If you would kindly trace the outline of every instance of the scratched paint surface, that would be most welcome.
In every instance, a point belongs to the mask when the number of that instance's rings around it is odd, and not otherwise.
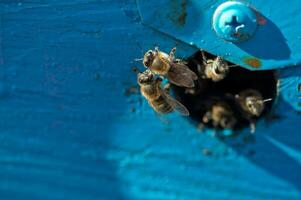
[[[228,199],[235,200],[288,199],[297,200],[301,199],[301,169],[300,116],[296,110],[300,109],[298,85],[300,81],[300,67],[296,66],[279,71],[280,83],[280,94],[272,116],[261,122],[254,137],[248,135],[248,130],[243,131],[239,136],[221,140],[211,136],[211,132],[200,133],[186,118],[173,114],[166,118],[173,123],[163,123],[155,114],[137,92],[135,76],[131,71],[133,59],[142,56],[138,43],[145,49],[152,48],[154,44],[160,44],[161,49],[168,50],[178,42],[179,57],[190,55],[197,49],[181,43],[164,34],[142,25],[134,0],[115,1],[111,0],[72,0],[32,1],[2,0],[0,4],[0,118],[0,199],[72,199],[76,200],[117,199],[212,199],[217,200]]]

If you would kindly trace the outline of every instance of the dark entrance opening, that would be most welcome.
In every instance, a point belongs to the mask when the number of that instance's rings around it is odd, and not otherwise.
[[[222,80],[215,82],[210,79],[203,79],[198,69],[198,64],[202,64],[202,55],[200,50],[186,60],[189,68],[198,74],[199,78],[195,83],[195,87],[190,89],[178,87],[179,86],[171,85],[176,98],[185,105],[190,112],[191,119],[197,123],[209,128],[213,128],[219,130],[224,129],[224,126],[216,125],[213,120],[204,123],[207,113],[211,110],[214,105],[226,105],[226,107],[232,114],[236,121],[235,125],[230,129],[239,130],[250,126],[251,123],[256,123],[256,121],[263,117],[271,110],[277,94],[277,78],[275,70],[255,71],[251,71],[241,67],[231,67],[226,77]],[[258,91],[261,95],[263,100],[268,99],[273,99],[264,103],[264,108],[260,115],[250,117],[249,113],[244,112],[242,107],[239,103],[239,98],[236,97],[243,91],[250,90]],[[213,59],[217,57],[205,52],[207,59]],[[232,66],[232,63],[228,64]]]

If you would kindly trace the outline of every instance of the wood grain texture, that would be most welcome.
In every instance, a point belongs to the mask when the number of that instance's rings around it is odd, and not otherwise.
[[[161,121],[137,92],[136,88],[136,76],[131,70],[133,59],[143,56],[137,42],[146,50],[158,43],[163,50],[172,48],[178,42],[162,34],[142,25],[134,0],[62,0],[42,1],[34,0],[26,1],[1,0],[0,5],[0,142],[0,199],[10,200],[21,199],[71,199],[75,200],[118,199],[183,199],[230,200],[288,199],[297,200],[301,198],[300,116],[279,97],[276,113],[282,117],[269,123],[261,122],[255,137],[247,137],[247,130],[239,137],[222,140],[210,136],[211,132],[201,133],[186,119],[176,114],[167,116],[168,124]],[[197,49],[178,43],[178,56],[187,56]],[[211,155],[204,155],[204,149],[208,149]],[[293,73],[283,77],[289,79]]]

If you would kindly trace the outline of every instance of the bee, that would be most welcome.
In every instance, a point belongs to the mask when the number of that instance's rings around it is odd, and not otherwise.
[[[146,71],[138,73],[138,84],[140,85],[140,89],[141,93],[147,100],[150,105],[157,113],[162,114],[166,114],[171,112],[174,110],[178,111],[181,114],[187,116],[189,115],[189,112],[186,107],[172,97],[168,94],[169,87],[166,87],[162,88],[162,80],[160,77],[156,77],[150,70],[146,70]]]
[[[263,99],[262,95],[256,90],[252,89],[248,89],[241,92],[237,95],[235,97],[238,101],[243,111],[249,115],[251,117],[259,117],[262,113],[266,102],[272,101],[272,98],[267,99]]]
[[[202,51],[201,51],[203,63],[203,69],[199,63],[197,66],[197,68],[200,75],[201,73],[202,78],[206,79],[210,79],[215,82],[217,82],[223,80],[227,75],[229,73],[230,67],[234,67],[238,65],[229,65],[222,57],[218,56],[214,59],[207,59],[205,53]]]
[[[214,127],[216,128],[221,127],[219,128],[229,129],[233,129],[236,124],[237,120],[235,117],[233,112],[229,105],[224,102],[218,102],[213,105],[210,110],[206,112],[202,119],[203,123],[208,123],[211,121]]]
[[[261,94],[256,90],[252,89],[249,89],[245,90],[236,95],[235,96],[236,99],[246,117],[250,122],[250,125],[251,133],[254,133],[256,129],[255,122],[254,118],[255,118],[259,117],[262,113],[265,107],[265,103],[273,100],[271,99],[273,98],[263,99],[263,98]]]
[[[153,50],[149,50],[144,54],[143,61],[143,65],[147,68],[149,69],[156,74],[166,77],[169,81],[171,83],[181,87],[191,88],[195,86],[194,81],[198,79],[197,75],[192,71],[189,69],[185,62],[179,59],[175,59],[175,56],[176,48],[174,47],[169,54],[169,55],[161,51],[160,52],[158,47],[154,47],[156,48]]]

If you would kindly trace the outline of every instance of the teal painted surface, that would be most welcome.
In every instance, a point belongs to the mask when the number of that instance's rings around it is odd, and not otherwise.
[[[300,2],[297,0],[285,1],[287,0],[270,1],[248,0],[241,1],[253,8],[258,18],[258,25],[255,34],[248,40],[236,43],[226,42],[217,36],[212,27],[212,18],[215,11],[219,5],[227,1],[223,0],[209,0],[201,1],[195,0],[153,1],[137,0],[138,8],[144,24],[166,34],[183,42],[206,50],[215,55],[219,55],[235,63],[252,70],[256,70],[245,63],[244,58],[253,57],[259,59],[262,64],[261,69],[272,69],[299,65],[301,60],[300,52],[301,48],[299,44],[301,39],[300,25],[294,21],[301,18],[300,9]]]
[[[114,1],[90,1],[84,0],[66,1],[5,1],[0,2],[0,144],[0,199],[86,199],[190,199],[240,199],[290,199],[297,200],[301,199],[300,140],[300,116],[297,111],[299,99],[298,85],[300,81],[300,67],[296,66],[280,70],[279,97],[274,108],[274,114],[268,122],[260,122],[256,134],[250,137],[247,130],[241,132],[238,137],[220,140],[213,136],[210,131],[202,133],[186,118],[173,114],[166,118],[173,123],[162,122],[132,86],[136,86],[136,76],[131,70],[133,59],[141,57],[141,51],[137,43],[147,50],[158,44],[165,52],[177,44],[179,58],[191,55],[197,48],[180,42],[174,38],[142,24],[135,0]],[[211,155],[204,155],[204,149],[209,149]],[[204,40],[209,37],[204,31]],[[281,65],[282,61],[272,61]],[[298,43],[286,38],[291,43]]]

